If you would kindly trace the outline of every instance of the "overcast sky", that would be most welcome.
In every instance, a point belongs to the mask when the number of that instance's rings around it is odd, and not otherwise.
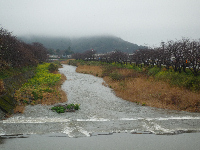
[[[141,45],[147,44],[149,46],[159,45],[161,41],[178,40],[184,37],[192,39],[200,39],[200,0],[0,0],[0,26],[11,32],[17,36],[31,34],[38,35],[73,36],[104,35],[113,35],[133,43]]]

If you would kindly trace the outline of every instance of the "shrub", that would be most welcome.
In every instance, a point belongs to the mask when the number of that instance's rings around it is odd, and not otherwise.
[[[58,71],[58,65],[54,64],[55,63],[50,63],[48,67],[48,70],[51,72]]]
[[[144,103],[142,103],[142,106],[146,106],[146,104]]]
[[[200,78],[199,76],[195,76],[187,73],[182,73],[167,71],[161,71],[159,72],[155,75],[156,79],[161,80],[168,81],[171,85],[175,85],[180,87],[184,87],[190,90],[197,91],[199,91],[200,89]]]
[[[142,72],[143,70],[143,69],[139,67],[134,65],[133,68],[135,70],[139,72]]]
[[[147,74],[151,76],[152,74],[153,76],[160,72],[160,68],[156,67],[152,67],[154,68],[149,69]]]
[[[109,76],[112,72],[116,70],[116,67],[111,65],[104,65],[103,67],[102,76]]]
[[[76,60],[69,60],[68,64],[74,66],[78,66],[79,62]]]
[[[51,108],[52,110],[57,112],[58,113],[64,113],[65,112],[65,108],[62,106],[56,106]]]
[[[59,67],[61,67],[62,66],[60,62],[61,61],[54,61],[53,63],[55,64]]]
[[[112,72],[114,73],[110,73],[109,76],[114,80],[122,80],[123,78],[123,76],[117,72]]]
[[[76,110],[80,109],[80,105],[76,104],[74,106],[75,111]]]
[[[196,91],[199,91],[200,89],[200,77],[196,76],[191,76],[190,78],[189,76],[185,82],[184,81],[185,85],[184,86],[189,89]]]

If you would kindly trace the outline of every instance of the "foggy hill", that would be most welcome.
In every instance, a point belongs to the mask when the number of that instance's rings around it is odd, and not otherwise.
[[[123,39],[113,36],[94,36],[77,38],[59,37],[54,37],[36,36],[24,36],[18,38],[27,43],[38,42],[43,44],[46,48],[51,49],[57,49],[64,50],[68,48],[70,46],[72,51],[81,53],[87,50],[89,50],[93,49],[99,53],[104,53],[116,50],[119,50],[124,52],[131,53],[136,50],[143,48],[145,47],[143,46],[139,46],[136,44],[131,43],[123,40]]]

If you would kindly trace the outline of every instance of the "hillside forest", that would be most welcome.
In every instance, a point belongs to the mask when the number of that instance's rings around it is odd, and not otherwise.
[[[94,50],[98,53],[100,54],[109,52],[117,50],[122,51],[128,53],[132,53],[137,50],[145,48],[145,46],[139,46],[135,44],[125,41],[120,38],[113,36],[97,36],[83,37],[77,38],[59,37],[39,36],[21,36],[23,37],[18,37],[22,40],[27,43],[38,42],[42,43],[50,52],[52,54],[60,55],[61,54],[67,54],[78,53],[82,53],[87,50]]]

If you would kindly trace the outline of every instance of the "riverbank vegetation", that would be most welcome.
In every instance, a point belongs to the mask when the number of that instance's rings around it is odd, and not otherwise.
[[[56,112],[59,113],[71,112],[75,112],[75,111],[80,109],[80,104],[75,104],[71,103],[73,104],[58,105],[51,108],[51,110]]]
[[[10,99],[9,100],[16,104],[15,112],[24,112],[24,106],[29,104],[33,105],[38,104],[46,104],[50,105],[53,104],[67,101],[67,98],[65,92],[61,90],[61,84],[66,80],[66,76],[58,74],[58,67],[62,67],[59,62],[49,63],[44,63],[48,61],[47,49],[40,43],[33,43],[29,44],[25,43],[14,36],[9,32],[1,27],[0,28],[0,96],[9,95]],[[0,104],[0,108],[6,112],[13,112],[13,110],[6,111],[3,107],[5,106]],[[3,103],[7,104],[7,100]],[[17,82],[14,81],[16,78]]]
[[[66,102],[67,100],[66,95],[64,91],[62,91],[60,86],[62,82],[66,80],[66,78],[64,75],[58,74],[58,64],[52,63],[42,63],[44,64],[39,64],[36,69],[36,73],[34,77],[28,80],[28,82],[22,85],[22,87],[15,92],[15,98],[17,101],[17,106],[15,112],[18,112],[23,111],[23,107],[28,104],[34,105],[39,104],[44,104],[51,105],[57,103]]]
[[[200,44],[199,40],[192,40],[184,38],[182,40],[162,42],[160,47],[152,48],[148,47],[134,51],[131,55],[118,50],[103,54],[96,54],[96,50],[89,50],[82,53],[77,53],[73,54],[73,58],[80,61],[70,62],[69,64],[78,66],[77,71],[79,72],[93,74],[95,71],[95,74],[104,78],[109,87],[113,88],[115,91],[117,96],[121,97],[130,101],[155,107],[189,111],[200,112],[200,73]],[[96,73],[98,69],[101,73]],[[98,67],[94,69],[93,65]],[[101,65],[97,65],[98,62]]]
[[[27,72],[34,71],[37,64],[44,62],[47,60],[47,53],[46,49],[42,44],[38,43],[27,44],[19,40],[9,32],[1,27],[0,28],[0,95],[7,93],[7,89],[4,89],[4,84],[3,80],[7,78],[19,75]],[[9,94],[13,95],[11,94],[13,93],[8,93]]]
[[[126,100],[134,102],[141,105],[147,105],[153,107],[168,109],[188,111],[195,112],[200,112],[200,106],[199,80],[199,76],[195,76],[191,73],[180,73],[176,72],[171,69],[165,69],[165,66],[159,67],[136,66],[135,64],[130,64],[112,63],[108,63],[97,61],[72,60],[67,63],[69,64],[77,66],[76,72],[91,74],[95,76],[102,77],[106,81],[102,84],[111,88],[115,91],[116,95]]]

